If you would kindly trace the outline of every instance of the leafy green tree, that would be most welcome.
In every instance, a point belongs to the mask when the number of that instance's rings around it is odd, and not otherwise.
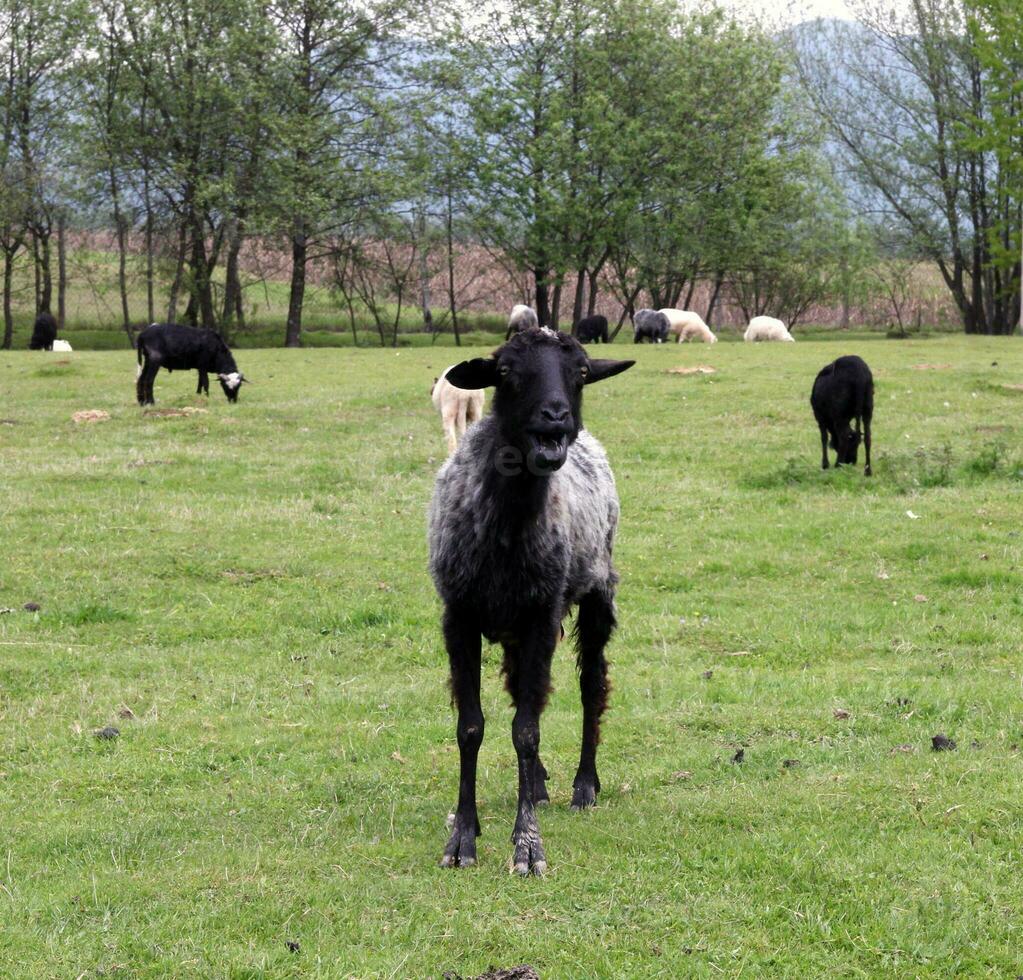
[[[862,210],[881,216],[890,230],[900,230],[905,255],[924,254],[937,266],[960,313],[966,333],[1007,333],[1015,327],[1016,319],[1008,268],[998,258],[1010,249],[1008,218],[1013,210],[1005,158],[983,144],[998,85],[982,62],[968,26],[970,9],[965,0],[917,0],[900,8],[879,0],[852,0],[858,23],[823,25],[796,39],[798,73],[815,110],[826,123],[849,176],[858,185]]]
[[[1001,183],[997,196],[1001,205],[989,237],[991,260],[1002,272],[1009,314],[1016,309],[1015,324],[1023,333],[1023,293],[1021,289],[1023,241],[1023,8],[1014,0],[968,0],[969,28],[977,58],[983,70],[988,99],[988,113],[977,122],[980,148],[992,154],[996,161],[995,179]]]

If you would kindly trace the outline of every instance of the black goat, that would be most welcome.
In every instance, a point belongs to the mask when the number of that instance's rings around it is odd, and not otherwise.
[[[634,328],[634,343],[640,343],[645,339],[652,343],[664,343],[667,338],[670,325],[667,316],[659,310],[645,308],[636,312],[633,318]]]
[[[51,313],[44,311],[39,313],[35,320],[29,346],[29,350],[52,350],[58,331],[58,323]]]
[[[608,343],[608,319],[602,315],[597,314],[580,318],[574,329],[574,334],[581,343],[601,342]]]
[[[136,384],[139,405],[154,404],[153,382],[161,366],[169,372],[176,370],[197,370],[199,374],[197,393],[209,393],[209,373],[216,374],[227,399],[232,402],[237,401],[240,385],[247,380],[238,370],[234,357],[222,338],[214,331],[167,323],[149,325],[137,337],[137,359],[139,365]]]
[[[811,392],[811,405],[820,430],[822,449],[822,469],[829,469],[828,446],[837,452],[836,465],[856,465],[859,443],[863,441],[866,455],[865,476],[872,475],[870,455],[874,386],[871,370],[859,356],[851,355],[841,357],[824,367],[817,375]],[[855,418],[855,430],[849,423]],[[863,427],[862,438],[860,433],[861,419]]]
[[[476,862],[476,838],[480,832],[475,795],[477,757],[485,729],[480,700],[481,636],[503,645],[505,683],[516,708],[511,732],[518,759],[518,810],[513,833],[513,871],[542,874],[547,865],[534,806],[548,799],[545,770],[539,758],[540,717],[549,693],[551,663],[564,618],[573,604],[579,604],[576,632],[583,713],[582,749],[573,787],[572,808],[592,807],[600,787],[595,764],[600,722],[609,690],[604,649],[615,627],[612,549],[619,511],[613,476],[601,445],[581,427],[582,387],[620,373],[635,362],[590,359],[575,338],[543,328],[519,332],[490,357],[461,362],[446,372],[449,383],[464,389],[495,387],[492,412],[473,426],[438,473],[429,519],[430,571],[444,604],[443,631],[450,664],[452,697],[458,711],[457,736],[460,753],[459,795],[453,830],[441,860],[444,866],[468,866]]]

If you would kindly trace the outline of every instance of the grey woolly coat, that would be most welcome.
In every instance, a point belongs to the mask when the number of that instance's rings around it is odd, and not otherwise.
[[[439,471],[429,513],[430,570],[439,594],[446,603],[474,615],[483,634],[492,642],[513,631],[531,611],[553,607],[560,618],[583,596],[594,589],[612,594],[617,577],[612,565],[612,549],[619,513],[615,482],[602,445],[583,428],[569,449],[565,464],[547,478],[532,483],[544,497],[538,501],[519,491],[515,476],[500,476],[494,462],[503,443],[496,419],[491,414],[469,429],[456,451]]]

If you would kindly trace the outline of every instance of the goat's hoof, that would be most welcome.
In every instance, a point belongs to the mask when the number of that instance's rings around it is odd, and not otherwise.
[[[596,797],[597,791],[595,786],[591,783],[583,783],[575,786],[570,807],[575,811],[591,808],[596,805]]]
[[[475,865],[477,860],[476,849],[476,838],[478,831],[466,826],[456,815],[453,831],[446,846],[440,863],[441,867],[470,867]]]
[[[511,873],[523,876],[531,873],[540,876],[546,871],[547,864],[541,836],[534,817],[531,812],[526,818],[520,816],[512,837],[514,848],[511,864]]]
[[[547,872],[547,864],[542,844],[537,843],[530,846],[517,846],[511,864],[511,873],[524,878],[530,874],[541,877]]]
[[[512,873],[522,877],[528,876],[531,873],[538,877],[542,877],[546,872],[547,868],[547,864],[545,860],[539,860],[532,864],[532,866],[525,862],[519,862],[514,864],[512,868]]]
[[[869,466],[867,466],[864,471],[864,475],[868,477],[873,475],[872,474],[872,468]]]

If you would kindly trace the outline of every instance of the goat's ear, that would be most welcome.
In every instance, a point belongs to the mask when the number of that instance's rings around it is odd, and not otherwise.
[[[609,378],[622,372],[633,366],[637,362],[630,360],[590,359],[588,363],[589,370],[585,383],[590,384]]]
[[[473,390],[487,387],[497,384],[497,364],[493,358],[477,358],[461,362],[450,369],[445,376],[446,380],[455,387],[466,390]]]

